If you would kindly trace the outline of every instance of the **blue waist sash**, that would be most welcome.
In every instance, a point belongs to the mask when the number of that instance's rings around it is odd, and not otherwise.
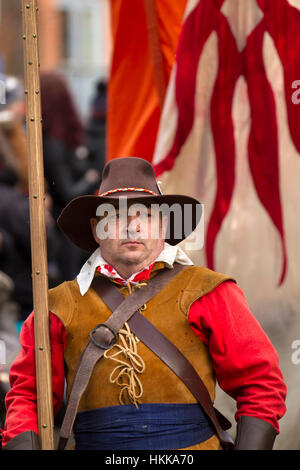
[[[192,446],[208,439],[215,434],[214,430],[199,404],[142,404],[137,408],[133,405],[124,405],[101,408],[78,413],[74,425],[74,434],[76,445],[76,450],[161,450],[180,449]]]

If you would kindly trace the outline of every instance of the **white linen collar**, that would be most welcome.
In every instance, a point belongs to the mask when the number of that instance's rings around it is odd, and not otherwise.
[[[103,266],[109,264],[104,259],[101,254],[100,248],[97,248],[87,261],[85,263],[81,269],[77,277],[77,282],[79,286],[80,292],[82,296],[87,292],[91,284],[94,277],[95,271],[98,266]],[[170,245],[166,242],[163,249],[154,262],[164,262],[168,268],[172,268],[175,261],[180,264],[187,265],[192,265],[194,264],[188,256],[184,252],[180,247]],[[127,281],[132,279],[138,273],[134,273]],[[121,279],[122,277],[118,273],[117,274]],[[147,268],[145,267],[142,271]]]

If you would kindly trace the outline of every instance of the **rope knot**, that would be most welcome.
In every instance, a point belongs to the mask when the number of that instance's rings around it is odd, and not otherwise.
[[[116,367],[114,368],[109,377],[110,383],[116,383],[121,388],[119,396],[119,400],[120,404],[125,404],[126,399],[137,407],[141,403],[140,399],[143,393],[143,389],[142,384],[137,374],[142,374],[145,370],[145,363],[137,351],[137,342],[139,341],[131,331],[128,323],[125,323],[123,328],[119,332],[119,337],[120,343],[113,346],[104,353],[104,357],[117,363]],[[123,359],[128,359],[128,363]]]

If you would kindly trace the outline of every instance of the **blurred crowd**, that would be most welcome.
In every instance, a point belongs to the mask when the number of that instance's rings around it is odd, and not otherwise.
[[[64,280],[74,279],[89,254],[79,250],[66,239],[57,227],[56,220],[61,211],[72,198],[86,194],[93,194],[99,188],[101,175],[105,160],[106,100],[106,82],[99,81],[92,90],[89,115],[84,123],[77,110],[74,98],[66,80],[60,73],[41,73],[41,89],[44,169],[46,198],[45,202],[49,287],[54,287]],[[0,298],[0,339],[5,345],[5,364],[0,364],[0,397],[1,403],[0,428],[4,420],[4,396],[9,388],[8,377],[9,367],[19,351],[19,333],[22,324],[33,308],[33,301],[31,269],[30,223],[28,189],[28,169],[27,146],[25,131],[25,111],[24,90],[22,81],[16,77],[0,75],[0,80],[5,93],[5,99],[0,100]]]

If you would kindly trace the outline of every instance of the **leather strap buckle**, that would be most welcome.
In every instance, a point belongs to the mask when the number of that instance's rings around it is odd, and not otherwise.
[[[96,327],[89,333],[91,340],[94,344],[95,345],[101,349],[106,350],[107,350],[113,346],[117,341],[117,334],[112,328],[105,324],[100,324],[96,325]],[[100,327],[104,327],[108,329],[113,335],[114,337],[108,346],[103,345],[96,340],[93,335]]]

